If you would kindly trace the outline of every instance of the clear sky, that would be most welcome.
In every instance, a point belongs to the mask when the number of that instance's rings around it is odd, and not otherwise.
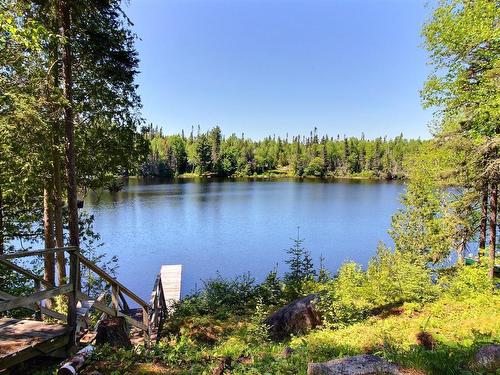
[[[143,118],[162,127],[166,133],[176,133],[200,125],[203,131],[219,124],[224,134],[242,134],[257,139],[268,135],[307,134],[316,126],[320,134],[358,136],[363,132],[369,138],[386,135],[392,137],[402,132],[405,136],[427,138],[431,112],[422,110],[419,93],[428,72],[426,52],[421,46],[420,28],[430,13],[423,0],[131,0],[126,10],[134,25],[133,29],[141,39],[137,44],[140,58],[139,92],[143,102]]]

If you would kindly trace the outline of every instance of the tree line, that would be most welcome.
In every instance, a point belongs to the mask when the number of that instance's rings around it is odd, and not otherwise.
[[[217,126],[206,132],[201,132],[199,126],[196,133],[193,128],[187,137],[184,133],[172,135],[164,135],[162,130],[150,124],[144,132],[150,143],[150,152],[147,160],[141,168],[141,174],[148,176],[160,176],[171,177],[189,173],[200,175],[231,176],[248,176],[266,174],[277,174],[324,177],[331,176],[358,176],[391,179],[403,178],[405,174],[403,163],[405,156],[415,152],[424,141],[405,139],[402,134],[392,139],[379,137],[372,140],[365,139],[364,134],[359,138],[342,136],[331,137],[327,135],[319,136],[316,128],[307,136],[280,137],[270,136],[258,141],[233,134],[227,137],[223,135],[221,129]]]

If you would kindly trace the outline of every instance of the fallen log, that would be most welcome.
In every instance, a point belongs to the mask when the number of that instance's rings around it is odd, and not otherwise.
[[[89,345],[79,351],[59,368],[56,375],[76,375],[78,370],[82,368],[84,364],[86,358],[91,354],[95,346]]]

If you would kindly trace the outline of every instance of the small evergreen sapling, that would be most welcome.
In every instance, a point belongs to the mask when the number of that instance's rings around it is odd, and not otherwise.
[[[286,287],[287,295],[291,300],[302,296],[304,289],[304,283],[314,280],[316,273],[310,252],[306,249],[303,246],[304,239],[300,239],[300,226],[297,229],[297,238],[292,240],[295,244],[286,251],[289,257],[285,262],[289,265],[290,270],[284,275],[284,280]]]

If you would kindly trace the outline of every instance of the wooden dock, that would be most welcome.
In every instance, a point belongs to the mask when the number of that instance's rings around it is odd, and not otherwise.
[[[162,265],[160,271],[160,276],[163,293],[165,301],[167,308],[171,308],[174,303],[180,301],[181,291],[182,269],[182,265]]]
[[[6,318],[0,318],[0,369],[4,369],[16,364],[41,355],[47,355],[65,347],[68,344],[71,330],[67,325],[57,324],[48,324],[40,321],[28,320],[21,320]]]

